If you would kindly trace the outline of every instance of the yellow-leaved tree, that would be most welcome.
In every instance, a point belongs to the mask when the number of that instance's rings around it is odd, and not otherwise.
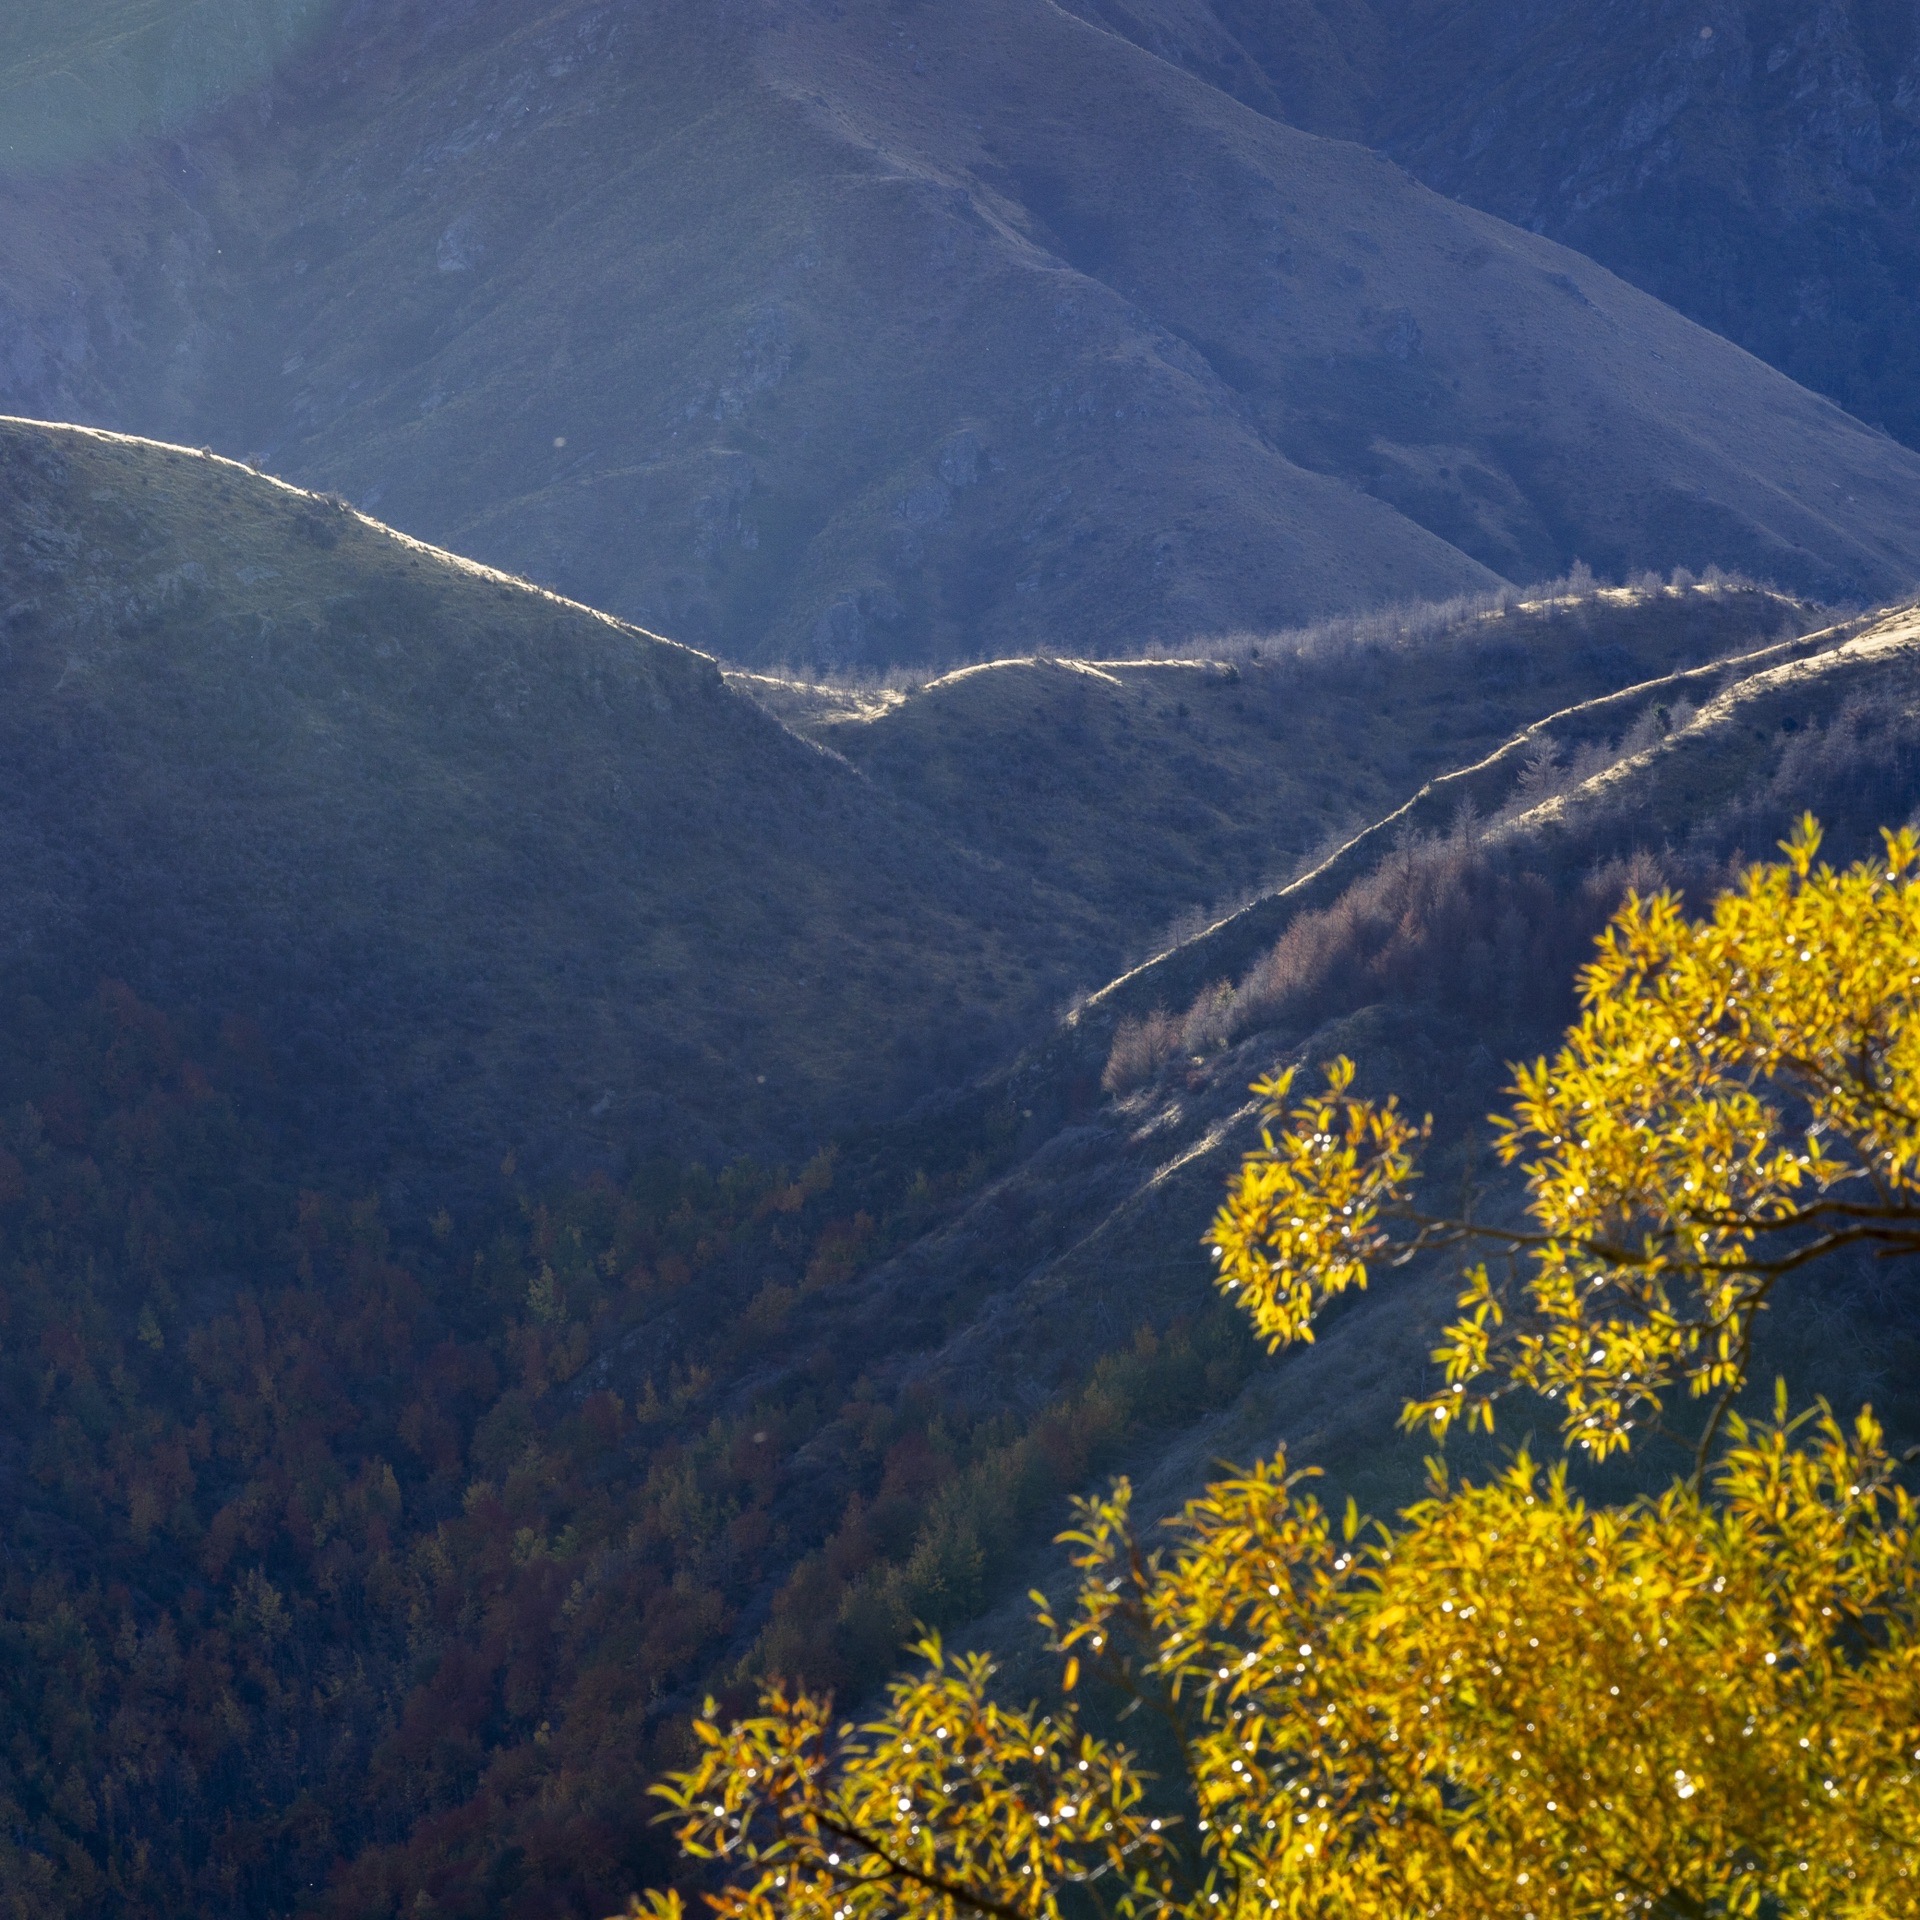
[[[1125,1485],[1078,1510],[1076,1606],[1040,1619],[1062,1663],[1063,1709],[1015,1711],[996,1701],[985,1657],[952,1658],[932,1639],[869,1724],[838,1725],[828,1701],[775,1685],[745,1723],[700,1722],[696,1763],[661,1788],[686,1852],[714,1865],[719,1920],[964,1920],[1176,1913],[1190,1920],[1289,1918],[1920,1915],[1920,1571],[1914,1507],[1872,1415],[1739,1413],[1756,1317],[1783,1276],[1842,1247],[1920,1250],[1920,853],[1913,834],[1888,835],[1884,859],[1833,872],[1812,823],[1695,922],[1672,896],[1628,900],[1581,979],[1582,1013],[1556,1057],[1520,1072],[1497,1151],[1525,1173],[1525,1221],[1505,1227],[1423,1211],[1414,1200],[1424,1130],[1394,1106],[1356,1097],[1345,1062],[1303,1099],[1285,1073],[1264,1084],[1270,1127],[1240,1170],[1209,1236],[1221,1280],[1272,1345],[1306,1340],[1325,1301],[1424,1249],[1480,1241],[1498,1260],[1469,1270],[1435,1394],[1405,1410],[1412,1426],[1492,1428],[1502,1398],[1522,1389],[1555,1403],[1568,1451],[1605,1458],[1654,1428],[1685,1438],[1693,1469],[1661,1495],[1607,1508],[1578,1497],[1566,1464],[1519,1457],[1487,1484],[1453,1484],[1437,1465],[1429,1495],[1387,1528],[1329,1516],[1282,1457],[1208,1488],[1155,1548],[1135,1533]],[[1097,1672],[1099,1699],[1146,1705],[1171,1763],[1152,1771],[1075,1707]]]

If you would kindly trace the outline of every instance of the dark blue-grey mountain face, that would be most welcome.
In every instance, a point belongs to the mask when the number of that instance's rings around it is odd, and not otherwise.
[[[1571,245],[1909,444],[1920,444],[1920,9],[1910,0],[1465,0],[1074,0],[1076,8],[1279,118],[1383,147],[1432,187]]]
[[[1450,99],[1433,86],[1380,113],[1377,135],[1431,184],[1568,242],[1910,444],[1920,442],[1920,11],[1911,0],[1545,8],[1507,4],[1496,10],[1495,32],[1472,39],[1428,4],[1429,74],[1450,65],[1462,82]],[[1544,15],[1583,15],[1577,36]]]
[[[1774,54],[1733,15],[1707,39],[1680,19],[1560,8],[1553,19],[1376,4],[1086,0],[1089,19],[1037,0],[637,5],[637,0],[303,5],[284,38],[257,39],[244,0],[111,0],[63,13],[42,1],[0,40],[0,102],[54,66],[82,77],[95,114],[10,160],[0,203],[0,407],[212,445],[346,496],[398,525],[735,659],[874,665],[1040,650],[1115,652],[1558,574],[1580,558],[1604,575],[1720,563],[1825,599],[1888,600],[1920,578],[1920,460],[1577,254],[1420,186],[1390,161],[1291,123],[1379,138],[1513,178],[1511,213],[1537,226],[1562,202],[1635,233],[1646,196],[1685,193],[1721,143],[1730,202],[1771,132],[1737,103],[1726,47],[1746,36],[1757,88]],[[1746,283],[1733,252],[1719,283],[1731,314]]]

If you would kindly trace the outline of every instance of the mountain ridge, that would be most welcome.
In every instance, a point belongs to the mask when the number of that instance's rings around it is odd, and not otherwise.
[[[1609,576],[1721,563],[1817,598],[1882,601],[1920,576],[1920,461],[1574,255],[1418,187],[1391,161],[1283,125],[1060,10],[969,0],[959,15],[852,7],[649,14],[553,0],[534,13],[493,0],[449,22],[419,6],[351,10],[262,90],[63,174],[15,178],[2,208],[0,403],[250,453],[433,538],[737,661],[859,666],[1048,650],[1103,655],[1564,572],[1578,558]]]
[[[309,1111],[305,1123],[385,1158],[405,1139],[439,1178],[516,1148],[537,1164],[605,1152],[611,1139],[704,1151],[813,1134],[854,1084],[897,1099],[945,1014],[904,1013],[952,956],[1008,1002],[937,991],[964,1024],[1017,1022],[1064,993],[1066,952],[1090,930],[1074,903],[1027,887],[939,839],[903,865],[899,826],[855,774],[730,692],[710,658],[403,537],[344,507],[195,452],[79,429],[0,421],[8,773],[5,811],[13,970],[50,990],[116,976],[148,995],[257,1019],[313,1099],[357,1085],[350,1122]],[[878,999],[877,959],[895,941],[925,958]],[[873,1023],[888,1004],[901,1010],[895,1064]]]
[[[824,1131],[893,1113],[1014,1048],[1181,914],[1292,869],[1321,841],[1572,691],[1594,694],[1809,618],[1800,603],[1737,586],[1505,607],[1459,645],[1408,652],[1377,712],[1364,650],[1175,666],[1007,663],[938,683],[851,727],[810,691],[728,673],[712,658],[400,535],[352,509],[197,451],[90,430],[0,419],[0,615],[10,973],[18,989],[64,997],[111,976],[156,1005],[247,1017],[288,1060],[289,1119],[351,1160],[417,1156],[416,1186],[477,1178],[510,1150],[547,1169],[669,1148],[684,1158],[810,1152]],[[1429,703],[1466,672],[1481,694],[1430,719]]]
[[[978,1255],[986,1217],[1015,1224],[1018,1242],[997,1252],[1005,1290],[995,1307],[910,1364],[916,1377],[990,1405],[1021,1404],[1079,1375],[1073,1342],[1092,1320],[1114,1329],[1198,1311],[1210,1288],[1198,1237],[1228,1170],[1257,1137],[1260,1106],[1246,1086],[1276,1061],[1312,1067],[1342,1051],[1358,1060],[1365,1087],[1438,1114],[1434,1178],[1477,1172],[1493,1197],[1507,1191],[1473,1132],[1501,1089],[1496,1043],[1522,1059],[1551,1042],[1572,1009],[1572,969],[1589,934],[1628,887],[1717,887],[1733,877],[1728,856],[1763,857],[1802,807],[1823,812],[1833,858],[1868,854],[1920,793],[1920,612],[1909,604],[1798,642],[1757,654],[1683,677],[1709,696],[1655,740],[1531,802],[1526,777],[1543,729],[1529,728],[1459,778],[1490,805],[1477,821],[1448,817],[1452,782],[1435,782],[1392,822],[1376,822],[1321,868],[1109,984],[991,1082],[1048,1117],[1030,1161],[1011,1167],[956,1220],[860,1282],[876,1295],[901,1286],[919,1295]],[[1377,1298],[1331,1317],[1319,1345],[1263,1370],[1241,1403],[1212,1410],[1166,1484],[1191,1492],[1234,1430],[1241,1453],[1287,1438],[1296,1458],[1412,1494],[1423,1443],[1385,1444],[1397,1394],[1409,1393],[1426,1368],[1428,1337],[1452,1302],[1426,1262],[1412,1280],[1383,1279]],[[1495,954],[1443,950],[1497,937],[1484,918],[1446,919],[1432,896],[1388,892],[1379,918],[1342,918],[1383,873],[1458,870],[1505,858],[1558,878],[1508,938],[1544,937],[1557,962],[1510,973]],[[1121,1026],[1170,1011],[1176,1036],[1154,1063],[1135,1067],[1097,1111],[1063,1094],[1118,1050]],[[1335,929],[1334,959],[1289,986],[1257,983],[1303,922]],[[1628,734],[1623,708],[1670,681],[1587,702],[1588,715]],[[1397,942],[1408,948],[1387,978],[1369,977],[1367,963]],[[1789,1312],[1795,1339],[1828,1310],[1811,1301]],[[1911,1392],[1888,1387],[1901,1422],[1920,1423]],[[1833,1366],[1832,1327],[1814,1345]],[[1466,982],[1482,1004],[1461,1007]],[[1907,1298],[1902,1339],[1915,1333]],[[1355,1381],[1381,1383],[1356,1399]]]

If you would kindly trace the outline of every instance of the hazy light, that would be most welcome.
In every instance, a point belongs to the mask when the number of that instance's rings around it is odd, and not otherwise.
[[[340,0],[0,0],[0,171],[41,172],[77,164],[140,137],[171,130],[206,108],[259,84],[337,10]]]

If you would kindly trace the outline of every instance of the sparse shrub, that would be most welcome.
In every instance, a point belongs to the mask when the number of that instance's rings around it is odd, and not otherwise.
[[[1518,611],[1553,613],[1576,608],[1604,594],[1621,591],[1598,579],[1583,562],[1576,561],[1566,576],[1523,586],[1508,586],[1442,600],[1398,603],[1359,614],[1336,616],[1297,628],[1257,635],[1246,632],[1207,636],[1177,649],[1148,649],[1148,657],[1220,660],[1311,660],[1367,652],[1390,653],[1441,646],[1468,648],[1480,644],[1490,622]],[[1652,571],[1634,575],[1624,589],[1642,600],[1683,593],[1701,585],[1716,594],[1765,594],[1772,590],[1748,577],[1711,566],[1702,577],[1680,567],[1664,580]]]
[[[1163,1009],[1156,1009],[1142,1018],[1125,1018],[1118,1026],[1101,1082],[1103,1089],[1114,1096],[1125,1093],[1155,1078],[1180,1045],[1183,1022]]]
[[[1582,742],[1569,753],[1558,742],[1548,738],[1529,754],[1517,779],[1512,797],[1498,817],[1508,820],[1562,794],[1571,792],[1623,761],[1651,749],[1660,739],[1687,726],[1696,709],[1683,697],[1671,702],[1652,702],[1620,737]]]
[[[1196,998],[1180,1028],[1180,1047],[1190,1057],[1203,1056],[1225,1044],[1233,1037],[1236,993],[1230,982],[1222,981],[1215,983]]]
[[[1509,1020],[1564,1018],[1565,979],[1579,950],[1628,891],[1650,892],[1680,879],[1684,865],[1642,850],[1605,858],[1586,872],[1554,877],[1539,871],[1512,850],[1486,844],[1467,830],[1444,839],[1409,841],[1325,908],[1300,913],[1237,983],[1213,983],[1181,1014],[1160,1010],[1119,1023],[1101,1084],[1111,1094],[1122,1095],[1154,1080],[1175,1057],[1203,1056],[1278,1025],[1306,1025],[1373,1000],[1395,998],[1464,1008],[1496,1029]]]

